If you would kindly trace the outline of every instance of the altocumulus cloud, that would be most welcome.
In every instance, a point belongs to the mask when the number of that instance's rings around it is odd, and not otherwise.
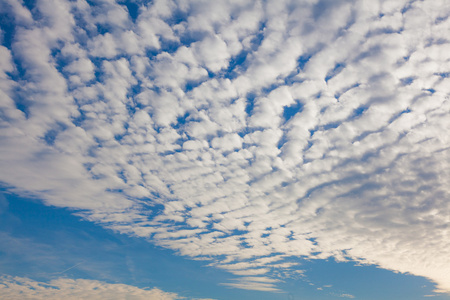
[[[277,275],[293,267],[290,257],[349,260],[425,277],[437,283],[437,291],[450,293],[450,134],[450,40],[450,4],[447,0],[419,1],[330,0],[264,1],[137,1],[127,5],[113,1],[40,1],[26,6],[20,1],[6,0],[0,10],[9,27],[1,30],[0,63],[1,115],[0,152],[0,179],[12,192],[35,196],[54,206],[71,208],[86,219],[125,234],[137,236],[195,259],[211,259],[211,265],[244,277],[241,282],[224,283],[237,288],[277,291]],[[72,280],[69,285],[86,283]]]
[[[123,284],[110,284],[94,280],[76,279],[78,280],[66,279],[61,279],[53,280],[48,283],[39,282],[27,278],[15,277],[8,277],[4,276],[0,278],[0,292],[5,299],[17,300],[22,299],[68,299],[72,300],[79,299],[119,299],[142,300],[146,299],[151,300],[169,300],[184,299],[176,294],[164,292],[156,288],[150,289],[141,289]]]

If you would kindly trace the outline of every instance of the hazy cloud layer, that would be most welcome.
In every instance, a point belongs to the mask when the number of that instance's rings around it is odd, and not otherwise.
[[[348,259],[426,277],[437,283],[440,292],[450,292],[450,134],[450,40],[450,3],[445,0],[421,1],[313,1],[155,1],[147,5],[137,2],[128,6],[109,1],[37,1],[34,7],[25,7],[17,1],[8,1],[0,10],[13,24],[12,35],[2,28],[0,52],[1,128],[0,135],[0,180],[13,191],[41,198],[49,205],[72,208],[86,219],[127,234],[148,238],[150,241],[196,259],[212,259],[210,264],[244,277],[241,282],[224,283],[237,288],[277,291],[277,274],[288,273],[293,264],[288,257]]]

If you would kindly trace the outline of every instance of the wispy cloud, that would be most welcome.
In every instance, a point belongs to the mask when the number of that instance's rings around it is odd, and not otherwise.
[[[291,2],[233,1],[157,1],[139,6],[136,17],[131,17],[126,6],[110,1],[94,4],[83,1],[36,1],[31,9],[11,0],[1,10],[14,21],[10,40],[0,47],[1,132],[0,137],[0,180],[13,191],[41,198],[46,204],[73,209],[84,218],[125,234],[149,238],[152,242],[193,258],[210,258],[218,266],[243,276],[272,276],[275,269],[293,267],[283,258],[294,257],[354,260],[392,270],[426,277],[437,283],[439,291],[449,292],[450,249],[447,235],[450,188],[450,121],[449,46],[448,35],[450,8],[447,1],[295,1]],[[275,282],[252,281],[247,279],[227,286],[277,291]],[[266,260],[277,256],[280,262]]]
[[[235,280],[238,282],[230,283],[222,283],[222,285],[237,288],[249,290],[265,291],[276,292],[280,292],[280,291],[274,284],[274,283],[279,281],[270,278],[264,277],[240,277],[242,278]]]
[[[57,274],[61,274],[66,272],[74,268],[75,268],[85,262],[80,262],[62,271],[57,273]]]

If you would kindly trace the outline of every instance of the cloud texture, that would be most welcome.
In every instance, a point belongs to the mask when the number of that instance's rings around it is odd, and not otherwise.
[[[77,280],[63,278],[54,280],[48,283],[39,282],[27,278],[15,277],[0,277],[0,291],[3,297],[13,300],[28,299],[47,299],[51,300],[66,299],[70,300],[81,299],[104,299],[157,300],[168,300],[183,299],[176,294],[164,292],[156,288],[150,290],[146,289],[141,289],[131,286],[123,284],[110,284],[94,280],[77,279]]]
[[[245,277],[240,283],[225,283],[239,288],[275,291],[279,273],[290,274],[291,257],[350,260],[429,278],[437,283],[437,291],[450,292],[450,115],[450,40],[450,3],[445,0],[423,1],[308,0],[290,1],[165,1],[118,3],[111,1],[36,1],[35,7],[24,6],[20,1],[7,0],[0,13],[13,23],[8,31],[2,28],[0,52],[1,125],[0,142],[0,180],[12,191],[41,198],[49,205],[70,208],[86,219],[125,234],[148,238],[151,242],[196,259],[210,259],[212,265]]]

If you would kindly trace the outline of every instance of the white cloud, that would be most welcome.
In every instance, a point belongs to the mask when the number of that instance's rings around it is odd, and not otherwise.
[[[226,43],[218,36],[212,36],[206,38],[199,42],[194,43],[192,46],[195,56],[200,63],[213,72],[217,72],[223,68],[227,66],[230,55],[228,52]]]
[[[10,11],[11,14],[15,21],[16,22],[20,24],[28,25],[33,22],[32,16],[29,10],[24,7],[19,1],[11,0],[7,0],[3,3],[5,4],[0,7],[0,12],[6,12]]]
[[[100,57],[111,58],[115,57],[118,53],[117,50],[117,46],[114,38],[113,35],[107,32],[106,34],[96,36],[95,38],[89,41],[89,51],[90,55],[96,56]]]
[[[183,298],[174,293],[167,293],[157,288],[149,289],[143,289],[128,285],[122,284],[112,284],[95,280],[77,279],[76,280],[63,278],[53,280],[47,283],[41,282],[26,278],[3,276],[0,279],[0,291],[2,296],[12,300],[17,299],[137,299],[164,300],[181,299]]]
[[[0,180],[17,192],[38,196],[48,204],[82,210],[85,218],[124,233],[151,238],[153,242],[194,258],[221,257],[216,265],[241,276],[274,275],[273,269],[293,267],[285,261],[263,260],[275,253],[294,257],[350,259],[428,278],[436,282],[440,291],[448,292],[449,245],[446,236],[449,188],[449,80],[448,5],[444,2],[378,1],[301,1],[289,4],[284,2],[238,1],[159,1],[141,6],[134,24],[123,6],[107,0],[96,6],[83,1],[58,3],[53,11],[50,4],[38,0],[36,15],[10,1],[7,12],[14,17],[16,29],[11,50],[0,46],[0,73],[2,133],[1,140]],[[276,281],[246,280],[226,284],[231,287],[276,291]],[[147,215],[143,202],[165,206],[160,215]],[[299,111],[286,120],[285,110],[297,104]],[[42,18],[40,23],[30,18]]]
[[[66,71],[70,73],[78,75],[79,77],[83,82],[88,81],[94,78],[94,66],[90,60],[86,58],[82,58],[73,62],[66,67],[65,68]]]
[[[263,277],[242,277],[239,279],[235,281],[239,281],[235,283],[222,283],[222,285],[237,288],[249,290],[265,291],[274,292],[280,292],[280,290],[272,283],[278,281],[269,278]]]

